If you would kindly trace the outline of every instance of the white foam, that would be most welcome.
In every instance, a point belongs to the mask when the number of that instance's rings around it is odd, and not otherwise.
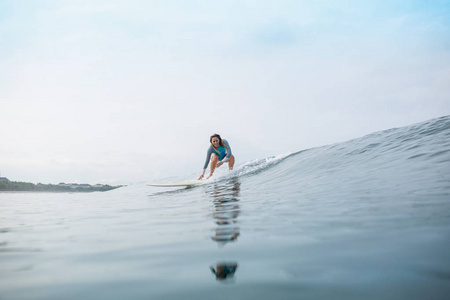
[[[216,169],[213,176],[208,181],[218,181],[229,178],[243,176],[250,173],[257,172],[266,168],[272,165],[276,164],[287,157],[293,153],[280,154],[282,155],[273,156],[261,159],[255,159],[247,162],[239,166],[233,170],[228,170],[227,166]]]

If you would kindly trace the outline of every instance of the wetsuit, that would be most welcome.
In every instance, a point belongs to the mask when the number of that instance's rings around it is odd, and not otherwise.
[[[226,145],[226,147],[219,146],[218,149],[215,149],[211,144],[207,152],[206,160],[204,165],[203,169],[206,169],[210,161],[211,154],[215,154],[218,155],[219,159],[219,161],[222,161],[225,157],[228,158],[232,155],[232,152],[228,142],[226,141],[228,140],[222,140],[224,145]]]

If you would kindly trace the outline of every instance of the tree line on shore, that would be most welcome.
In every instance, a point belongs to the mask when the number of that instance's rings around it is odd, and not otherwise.
[[[35,184],[27,182],[19,182],[11,181],[9,182],[0,182],[0,191],[9,191],[13,192],[15,191],[38,192],[84,192],[107,191],[115,189],[122,186],[99,185],[93,186],[88,185],[82,186],[54,185],[55,184],[40,184],[42,183]]]

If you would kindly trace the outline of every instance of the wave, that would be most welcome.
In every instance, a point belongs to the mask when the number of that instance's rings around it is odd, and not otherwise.
[[[218,168],[213,177],[203,184],[216,183],[220,181],[239,178],[243,180],[253,178],[250,184],[254,188],[258,188],[262,185],[266,185],[276,189],[288,186],[314,184],[326,185],[337,190],[350,185],[363,185],[368,186],[372,189],[378,186],[391,187],[396,184],[410,190],[413,182],[427,182],[429,188],[435,183],[441,183],[447,180],[446,186],[449,190],[450,182],[447,174],[450,167],[450,115],[439,118],[404,127],[390,129],[369,134],[365,136],[344,142],[249,161],[237,167],[231,172],[224,168]]]
[[[388,186],[400,182],[402,177],[405,185],[425,176],[420,172],[429,172],[435,175],[430,176],[429,181],[436,181],[436,176],[448,178],[447,171],[450,167],[450,115],[404,127],[389,129],[344,142],[261,159],[256,159],[243,164],[231,173],[220,173],[213,180],[217,181],[234,177],[245,178],[251,176],[258,176],[260,184],[270,183],[282,186],[308,182],[322,178],[327,178],[327,184],[341,185],[372,180],[372,184]]]

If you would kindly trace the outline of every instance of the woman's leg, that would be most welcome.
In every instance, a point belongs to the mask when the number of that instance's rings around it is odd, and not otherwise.
[[[233,170],[234,165],[235,163],[235,159],[233,155],[232,154],[229,158],[229,162],[228,160],[229,166],[229,170]]]
[[[212,153],[210,159],[210,176],[209,174],[208,178],[212,176],[217,165],[218,161],[218,155],[214,153]]]

